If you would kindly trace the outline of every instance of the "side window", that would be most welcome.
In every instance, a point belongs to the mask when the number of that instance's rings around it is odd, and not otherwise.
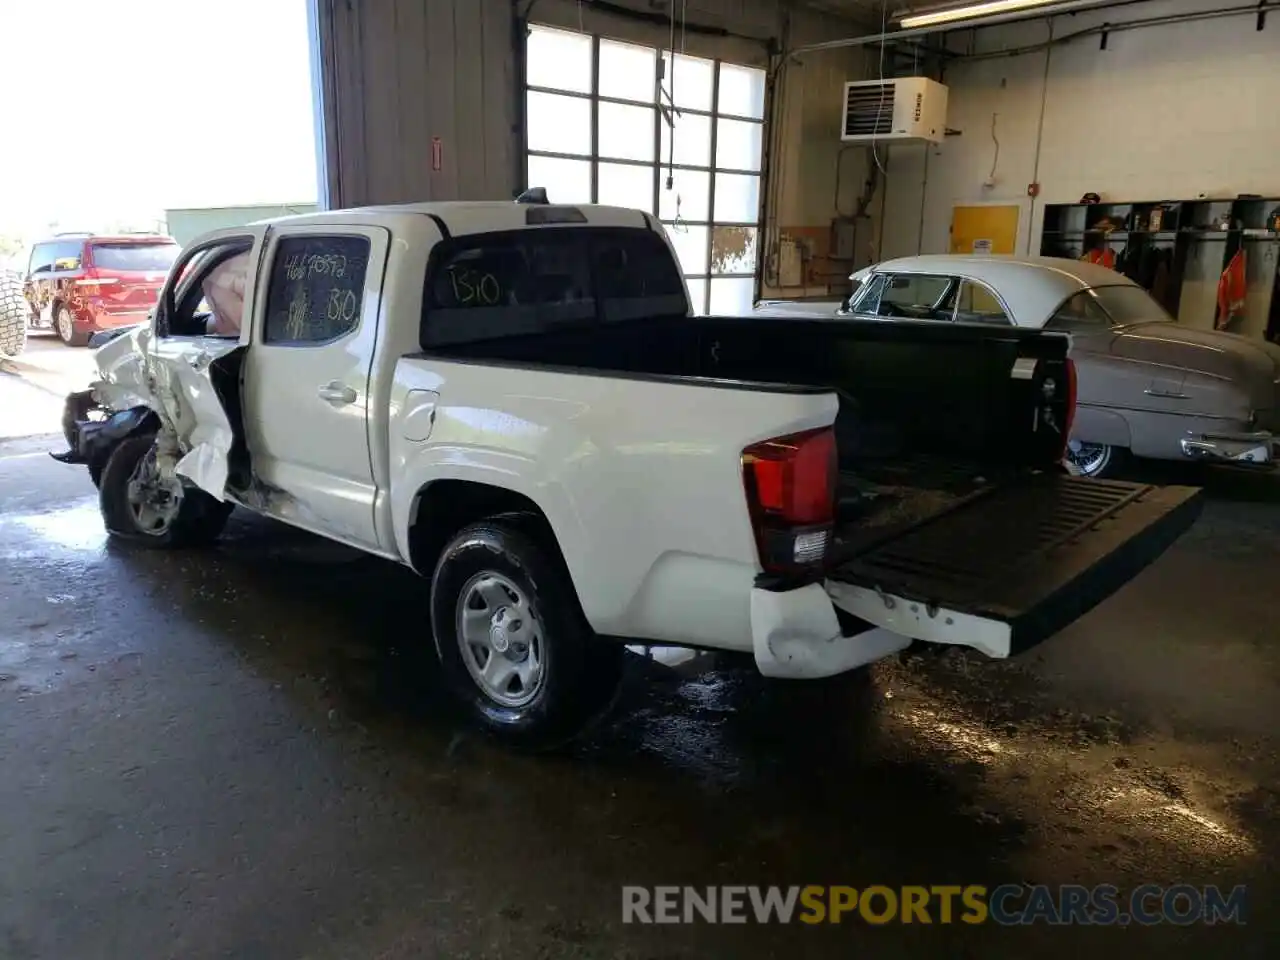
[[[29,264],[29,274],[46,273],[52,271],[55,258],[55,245],[50,243],[38,243],[32,249]]]
[[[982,284],[967,280],[961,282],[955,318],[957,322],[978,323],[1001,325],[1012,325],[1012,320],[1005,312],[1000,302],[991,290]]]
[[[73,241],[61,241],[53,244],[54,270],[75,270],[80,268],[82,256],[83,241],[77,240]]]
[[[948,277],[907,274],[894,274],[879,278],[879,288],[874,310],[870,309],[870,304],[861,300],[857,308],[860,313],[874,313],[883,317],[950,321],[953,297],[947,296],[955,281]],[[876,292],[868,290],[868,299]]]
[[[1081,291],[1066,300],[1058,309],[1046,324],[1046,329],[1055,330],[1080,330],[1110,327],[1111,319],[1098,304],[1092,294],[1087,291]]]
[[[366,237],[305,235],[282,238],[277,245],[270,272],[263,343],[302,345],[325,343],[345,336],[359,325],[364,296],[370,242]]]
[[[159,337],[239,336],[244,304],[244,296],[251,267],[251,241],[246,239],[216,245],[195,251],[177,263],[171,272],[173,288],[166,288],[160,314],[156,321],[156,332]]]
[[[852,294],[849,301],[849,312],[864,314],[876,314],[879,308],[880,297],[886,282],[886,277],[882,275],[875,275],[863,283],[861,289]]]

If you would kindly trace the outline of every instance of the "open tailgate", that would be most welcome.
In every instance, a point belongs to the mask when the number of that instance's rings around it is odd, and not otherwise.
[[[836,606],[865,621],[915,639],[972,646],[995,658],[1025,651],[1063,628],[1120,588],[1156,558],[1193,523],[1201,508],[1200,489],[1090,479],[1059,474],[1034,474],[984,490],[927,519],[872,542],[841,558],[829,576],[827,590]]]

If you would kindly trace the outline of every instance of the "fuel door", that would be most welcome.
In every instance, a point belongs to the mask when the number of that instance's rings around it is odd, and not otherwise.
[[[437,392],[421,389],[409,390],[404,403],[404,412],[401,422],[402,435],[407,440],[413,442],[423,442],[428,439],[433,428],[439,396]]]

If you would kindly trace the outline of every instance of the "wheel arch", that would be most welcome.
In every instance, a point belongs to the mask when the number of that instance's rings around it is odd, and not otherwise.
[[[410,566],[421,575],[430,577],[443,550],[453,536],[468,525],[487,519],[502,517],[549,549],[573,589],[573,581],[551,522],[541,507],[527,495],[505,487],[473,480],[446,478],[424,483],[416,492],[411,510],[408,537]]]

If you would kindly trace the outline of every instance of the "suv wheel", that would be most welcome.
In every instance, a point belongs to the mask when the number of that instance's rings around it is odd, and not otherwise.
[[[64,343],[70,346],[83,346],[88,343],[89,333],[77,331],[75,327],[74,316],[69,307],[63,303],[57,303],[54,307],[53,316],[55,329],[59,338]]]

